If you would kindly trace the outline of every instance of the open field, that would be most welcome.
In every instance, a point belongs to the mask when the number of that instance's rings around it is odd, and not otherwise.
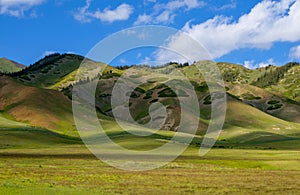
[[[233,149],[213,149],[206,157],[197,157],[197,147],[190,147],[183,155],[173,162],[159,169],[143,172],[132,172],[116,169],[105,164],[96,158],[82,145],[67,145],[63,147],[56,147],[37,149],[0,149],[0,194],[15,194],[19,193],[28,194],[88,194],[139,194],[143,193],[150,194],[182,194],[193,193],[200,194],[237,193],[284,194],[298,193],[300,190],[300,151],[290,150],[267,150]]]
[[[69,136],[49,130],[10,120],[1,114],[0,119],[0,169],[0,194],[109,194],[211,194],[242,194],[267,193],[271,194],[296,193],[300,192],[300,165],[300,140],[292,129],[281,134],[273,134],[267,135],[268,131],[260,132],[255,130],[244,133],[245,138],[235,136],[238,131],[240,136],[245,129],[231,126],[225,129],[215,147],[204,157],[198,157],[199,142],[201,144],[201,137],[195,138],[190,147],[176,160],[161,168],[143,172],[133,172],[116,169],[97,159],[82,143],[78,137]],[[174,133],[170,131],[159,131],[148,137],[137,137],[121,131],[115,123],[107,117],[107,119],[102,119],[103,126],[112,140],[126,148],[134,150],[147,150],[159,147],[172,138]],[[290,125],[298,125],[286,122]],[[239,140],[247,140],[243,143]]]
[[[180,113],[187,114],[188,118],[195,117],[200,118],[196,135],[185,152],[174,161],[158,169],[141,172],[116,169],[97,159],[86,147],[79,136],[73,119],[72,100],[73,86],[89,83],[95,77],[87,77],[87,70],[82,71],[78,82],[75,77],[83,57],[71,54],[55,54],[46,57],[21,71],[0,76],[0,194],[296,194],[300,193],[300,112],[298,78],[299,64],[287,64],[281,68],[273,66],[251,70],[238,65],[227,63],[217,63],[225,82],[227,94],[227,107],[224,125],[213,149],[203,157],[197,156],[209,123],[215,122],[211,118],[211,106],[213,98],[196,65],[184,66],[172,64],[155,69],[145,66],[132,67],[129,79],[142,78],[142,83],[131,92],[125,95],[129,97],[128,108],[135,121],[141,124],[147,123],[151,118],[149,110],[154,103],[161,103],[167,108],[167,115],[163,130],[156,131],[130,123],[125,118],[121,125],[136,136],[123,130],[113,117],[111,101],[112,93],[116,82],[128,69],[124,67],[119,69],[107,65],[100,79],[94,95],[98,119],[106,134],[115,143],[127,149],[138,151],[152,150],[172,141],[172,148],[182,144],[186,146],[191,135],[180,132],[174,141],[174,135],[181,122]],[[186,96],[186,92],[178,90],[178,96],[166,84],[167,82],[179,85],[178,70],[190,78],[199,102],[200,113],[192,112],[187,109],[182,109],[177,98]],[[106,142],[102,143],[100,152],[128,165],[137,164],[134,160],[135,154],[126,159]],[[89,126],[88,131],[80,131],[80,135],[95,143],[103,138],[96,128]],[[169,151],[146,157],[146,162],[152,165],[158,165],[157,157],[171,155]],[[185,131],[189,133],[190,123],[183,123]],[[88,61],[92,65],[101,65],[97,62]],[[155,77],[148,77],[151,73],[155,73]],[[213,62],[204,61],[197,65]],[[87,115],[86,120],[91,120]]]

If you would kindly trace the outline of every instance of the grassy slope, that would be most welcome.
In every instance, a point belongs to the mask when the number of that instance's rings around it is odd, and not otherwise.
[[[0,72],[16,72],[22,70],[25,66],[13,61],[9,60],[5,58],[0,58]]]
[[[77,139],[32,126],[25,123],[15,122],[14,118],[37,125],[53,128],[64,134],[72,135],[72,125],[70,101],[59,92],[25,86],[6,77],[0,77],[0,84],[1,111],[0,120],[0,168],[0,193],[6,194],[27,193],[38,194],[45,193],[68,194],[80,194],[85,193],[94,194],[113,194],[117,193],[132,194],[156,194],[217,193],[296,193],[300,191],[299,153],[300,143],[299,124],[285,121],[274,117],[233,98],[229,98],[226,121],[217,147],[242,147],[251,149],[213,149],[206,157],[198,157],[198,140],[180,157],[175,161],[160,169],[140,173],[117,170],[95,159]],[[172,137],[173,133],[169,131],[161,131],[150,137],[135,137],[125,133],[108,117],[101,115],[101,122],[109,135],[114,141],[127,148],[138,150],[147,150],[159,146]],[[264,95],[268,94],[263,90],[257,90],[239,85],[246,90]],[[262,148],[275,148],[279,150],[254,150],[255,147]],[[203,115],[207,117],[209,105],[200,105],[207,112]],[[45,78],[38,81],[39,86],[44,86]],[[153,83],[144,87],[145,90],[155,87]],[[206,92],[199,92],[201,99],[206,96]],[[72,75],[60,77],[69,81]],[[107,80],[112,83],[114,78],[107,75]],[[238,89],[230,89],[233,92],[238,94]],[[47,86],[47,87],[55,86],[59,81]],[[61,125],[60,120],[68,121]],[[195,74],[187,69],[187,72]],[[207,120],[202,120],[207,124]]]
[[[290,148],[297,148],[299,145],[299,135],[300,125],[296,123],[285,121],[280,118],[285,118],[294,121],[299,121],[299,115],[295,114],[299,112],[299,108],[298,105],[288,103],[285,99],[274,95],[261,88],[245,84],[239,84],[228,84],[229,90],[228,92],[237,96],[241,96],[249,92],[262,98],[258,100],[252,100],[244,99],[241,97],[244,102],[229,97],[225,127],[220,139],[227,140],[221,144],[228,146],[232,145],[235,147],[240,145],[251,146],[252,143],[255,147],[261,145],[264,147],[275,147],[274,143],[286,148],[286,144],[293,141],[298,143]],[[164,88],[158,88],[160,80],[165,80],[163,75],[157,74],[157,78],[145,82],[149,84],[143,84],[140,88],[146,91],[148,90],[152,91],[152,95],[148,98],[145,99],[148,93],[139,90],[135,92],[138,95],[131,98],[131,103],[130,108],[132,116],[140,122],[149,120],[148,109],[153,99],[158,99],[158,102],[164,102],[168,105],[172,106],[171,111],[169,114],[173,122],[167,122],[168,124],[175,125],[170,129],[175,129],[179,119],[177,110],[179,107],[174,98],[166,97],[158,97],[158,92],[164,90]],[[115,81],[118,77],[108,77],[100,81],[100,88],[96,97],[102,97],[97,100],[101,103],[97,105],[105,112],[107,109],[109,115],[110,108],[108,100]],[[208,95],[206,90],[201,91],[197,91],[201,108],[201,116],[199,130],[201,135],[206,128],[209,122],[209,105],[203,105],[203,99]],[[267,111],[269,101],[278,98],[281,100],[284,105],[281,109],[271,111]],[[147,70],[143,69],[141,70],[137,69],[136,72],[139,78],[142,74],[148,74]],[[261,110],[255,108],[247,104],[251,104],[261,109]],[[189,69],[186,66],[184,72],[188,73]],[[168,77],[169,79],[177,77],[173,75]],[[270,115],[271,114],[277,116],[278,118]],[[264,141],[268,142],[266,145]],[[100,96],[105,94],[105,96]]]
[[[240,99],[244,102],[257,108],[266,113],[288,121],[300,123],[300,105],[296,102],[294,102],[287,98],[279,94],[277,95],[266,90],[252,85],[244,84],[239,84],[225,83],[228,88],[228,93],[232,94]],[[273,105],[278,105],[278,108],[271,109],[275,106]],[[276,104],[271,103],[276,101]]]
[[[62,146],[66,144],[71,144],[80,143],[78,138],[71,137],[48,130],[44,128],[36,127],[26,123],[18,122],[12,119],[12,117],[7,114],[2,112],[0,115],[0,149],[17,148],[36,148],[45,147]]]
[[[266,89],[270,91],[270,92],[277,93],[285,96],[296,101],[300,102],[300,90],[299,85],[300,87],[300,81],[298,77],[299,77],[300,73],[300,65],[293,67],[285,73],[284,78],[280,80],[276,86],[271,86]]]
[[[283,108],[273,111],[266,111],[266,102],[275,97],[262,89],[252,86],[238,83],[250,83],[255,71],[249,70],[241,66],[225,63],[217,63],[222,73],[230,72],[231,69],[236,76],[233,84],[228,84],[229,90],[228,92],[240,97],[245,103],[231,99],[228,103],[228,114],[226,119],[225,128],[221,138],[228,142],[224,144],[250,142],[256,139],[261,143],[265,140],[282,141],[298,136],[297,131],[300,129],[298,124],[287,122],[271,116],[268,114],[272,114],[280,118],[289,118],[293,116],[294,111],[299,112],[299,108],[287,102],[283,99],[280,100],[284,103]],[[70,101],[58,92],[30,87],[26,87],[18,83],[8,79],[2,79],[3,87],[1,96],[6,100],[2,102],[2,109],[4,113],[11,115],[20,121],[25,121],[35,125],[44,127],[50,129],[60,130],[66,134],[75,134],[74,129]],[[27,72],[28,76],[38,74],[30,80],[25,83],[42,87],[59,89],[62,86],[74,81],[76,69],[81,58],[73,55],[59,55],[57,59],[52,63],[44,65],[42,70],[39,69]],[[173,67],[165,67],[156,70],[158,77],[150,81],[146,81],[147,85],[140,86],[143,90],[152,90],[152,97],[144,99],[147,96],[145,92],[141,92],[138,98],[131,98],[131,112],[136,119],[141,122],[149,120],[148,109],[152,100],[157,99],[167,105],[172,106],[170,114],[172,120],[167,125],[177,127],[179,118],[175,116],[179,107],[173,97],[158,97],[158,92],[164,89],[157,87],[163,76],[158,76],[167,72],[172,76],[168,78],[176,78],[176,74]],[[105,112],[110,110],[108,96],[111,92],[112,86],[122,71],[107,67],[119,75],[105,74],[100,83],[103,82],[96,96],[107,95],[97,99],[97,105]],[[201,106],[202,117],[200,121],[199,131],[205,131],[209,122],[209,105],[204,105],[202,101],[207,95],[207,90],[197,92]],[[194,78],[194,81],[201,82],[201,78],[200,73],[193,69],[196,66],[190,66],[180,69],[186,76]],[[260,100],[245,100],[241,97],[248,92],[263,98]],[[135,70],[138,77],[151,72],[146,68],[139,68]],[[264,112],[247,105],[251,104],[259,108]],[[271,69],[276,67],[270,67],[267,69],[259,69],[260,72]],[[262,131],[268,134],[269,135],[262,135]],[[49,83],[49,79],[56,82]],[[299,120],[295,114],[295,121]],[[53,73],[59,70],[60,74]],[[239,110],[245,111],[238,114]],[[115,126],[109,119],[108,122]],[[43,71],[45,68],[49,72]],[[138,105],[143,102],[143,106]],[[20,74],[17,78],[21,78]]]
[[[78,71],[78,69],[82,63],[84,59],[84,57],[78,55],[72,54],[56,54],[54,55],[47,56],[29,67],[29,68],[18,73],[13,75],[13,77],[24,84],[42,88],[52,89],[61,91],[60,90],[74,84],[76,75]],[[110,66],[107,66],[103,73],[106,74],[106,72],[111,70],[116,73],[122,72]],[[98,64],[102,66],[106,66],[104,64],[95,62],[87,59],[84,60],[89,63],[94,64]],[[83,78],[82,80],[86,79],[87,75],[79,75]],[[80,73],[84,73],[83,69]]]
[[[299,148],[300,139],[299,135],[300,131],[300,124],[296,123],[288,122],[277,118],[267,114],[251,106],[245,104],[239,101],[233,99],[229,99],[227,113],[224,128],[220,137],[220,140],[225,140],[229,143],[235,143],[241,146],[245,144],[252,145],[259,145],[263,144],[268,143],[273,146],[272,142],[287,142],[291,140],[297,140],[298,144],[289,146],[292,148]]]
[[[0,105],[0,110],[5,114],[12,116],[15,120],[24,122],[29,123],[32,125],[43,127],[49,129],[60,131],[68,135],[76,134],[73,124],[73,119],[71,107],[71,101],[66,97],[58,91],[42,89],[26,86],[23,85],[6,76],[2,76],[0,79],[0,88],[1,86],[0,95],[1,100]]]
[[[70,54],[61,54],[63,55],[55,54],[57,55],[47,56],[24,70],[12,76],[19,81],[25,84],[39,87],[61,89],[65,85],[57,85],[61,80],[76,71],[80,65],[84,57],[78,55]],[[72,76],[70,79],[74,79]],[[66,83],[67,85],[70,83]]]
[[[240,65],[228,63],[219,62],[217,64],[223,77],[225,81],[233,83],[245,84],[249,84],[256,85],[257,80],[265,75],[269,75],[278,70],[289,66],[289,64],[287,64],[282,67],[278,67],[270,65],[266,67],[260,68],[253,70],[248,69]],[[300,100],[299,81],[298,76],[300,73],[300,65],[290,66],[285,74],[284,72],[283,78],[279,79],[275,84],[264,87],[271,93],[276,94],[279,96],[284,96],[288,98],[299,102]]]

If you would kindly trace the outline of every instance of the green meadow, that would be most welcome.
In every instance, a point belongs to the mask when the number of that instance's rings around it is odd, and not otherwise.
[[[88,60],[90,67],[102,66],[103,72],[99,79],[95,94],[95,104],[98,118],[107,136],[115,143],[126,149],[137,151],[145,151],[155,149],[171,141],[176,144],[184,144],[188,148],[173,161],[159,168],[146,171],[130,171],[118,169],[96,158],[83,142],[74,122],[72,106],[72,90],[75,85],[87,83],[95,78],[88,77],[85,68],[80,72],[78,68],[84,57],[73,54],[51,54],[18,72],[19,66],[12,61],[0,60],[0,67],[6,67],[7,62],[14,66],[10,73],[1,73],[0,81],[0,194],[173,194],[298,194],[300,190],[300,125],[299,80],[297,76],[300,66],[296,63],[289,63],[281,67],[270,66],[251,70],[239,65],[221,62],[217,64],[225,83],[227,107],[224,124],[213,148],[204,156],[198,155],[206,131],[211,121],[211,105],[214,97],[209,93],[208,86],[197,67],[213,61],[202,61],[189,65],[174,63],[152,69],[147,66],[131,66],[129,80],[144,79],[131,93],[125,94],[130,98],[127,107],[135,121],[143,125],[151,120],[149,109],[153,103],[161,103],[166,107],[167,115],[164,126],[159,131],[138,127],[123,120],[124,126],[136,133],[145,135],[152,131],[152,136],[138,136],[122,130],[113,117],[111,104],[112,90],[120,77],[124,75],[129,67],[119,67],[105,66],[101,63]],[[174,82],[177,86],[180,80],[179,73],[188,76],[198,99],[200,114],[181,109],[178,97],[188,96],[183,90],[178,90],[178,95],[166,84]],[[182,143],[190,134],[181,133],[179,140],[172,140],[181,121],[180,112],[199,119],[198,129],[190,144]],[[113,158],[123,163],[136,164],[134,158],[124,159]],[[114,150],[109,148],[103,153],[118,157]],[[149,163],[159,163],[154,156],[149,156]],[[184,129],[189,130],[189,121],[184,124]],[[100,136],[86,137],[94,141]],[[153,73],[154,77],[144,77]],[[76,74],[80,79],[76,81]]]
[[[228,194],[236,193],[241,194],[294,194],[299,192],[300,185],[299,151],[291,150],[266,150],[244,149],[212,149],[205,157],[197,157],[198,148],[194,147],[190,147],[185,153],[174,161],[161,168],[149,171],[139,172],[135,172],[120,170],[112,167],[95,158],[83,145],[64,145],[66,146],[32,149],[2,149],[0,156],[0,190],[1,194],[103,194],[139,194],[143,193],[152,194]]]
[[[186,151],[175,160],[160,168],[143,172],[121,170],[113,167],[96,158],[77,137],[68,136],[44,129],[32,127],[22,123],[10,123],[4,121],[10,128],[3,128],[3,122],[0,132],[1,143],[0,148],[0,194],[139,194],[143,193],[150,194],[267,194],[299,193],[300,188],[300,161],[299,140],[289,140],[248,143],[243,145],[231,143],[231,145],[224,141],[218,141],[214,148],[210,150],[208,154],[202,157],[198,156],[200,137],[196,137]],[[117,129],[116,125],[111,121],[107,121],[103,124],[107,130],[107,134],[115,143],[132,150],[149,150],[161,146],[172,138],[173,133],[169,131],[159,131],[148,137],[141,137],[133,136]],[[1,121],[6,120],[0,117]],[[286,145],[291,146],[286,149]]]

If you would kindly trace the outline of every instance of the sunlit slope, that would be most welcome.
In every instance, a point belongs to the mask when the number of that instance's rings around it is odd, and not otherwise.
[[[271,92],[280,94],[285,96],[298,102],[300,102],[300,78],[299,80],[300,74],[300,65],[298,65],[291,68],[285,73],[284,72],[284,77],[275,85],[274,85],[267,87],[267,90]]]
[[[299,89],[297,77],[298,65],[287,65],[285,69],[278,71],[278,67],[272,66],[251,70],[239,65],[221,62],[217,64],[225,83],[228,96],[226,121],[219,142],[226,144],[242,144],[285,143],[298,142],[300,135],[299,103],[285,93],[295,92]],[[55,54],[46,57],[23,71],[11,75],[16,81],[8,77],[1,77],[1,88],[0,95],[1,101],[0,108],[4,117],[14,120],[49,129],[68,135],[77,135],[73,120],[71,104],[72,90],[79,65],[81,64],[83,57],[71,54]],[[180,120],[180,112],[192,117],[199,117],[198,135],[204,135],[210,122],[210,113],[211,101],[208,88],[199,69],[195,65],[185,66],[178,66],[178,64],[171,64],[163,67],[152,69],[146,66],[132,67],[129,79],[137,79],[155,72],[154,77],[143,80],[143,84],[140,85],[130,93],[126,94],[129,98],[128,107],[131,115],[137,123],[145,124],[150,121],[149,110],[152,104],[161,103],[167,108],[167,117],[165,123],[162,127],[164,135],[169,131],[170,135],[154,137],[157,143],[161,144],[161,140],[168,139],[173,132],[177,130]],[[110,103],[114,86],[120,77],[126,73],[127,69],[120,70],[110,66],[106,66],[105,70],[99,73],[100,78],[95,96],[95,101],[101,122],[105,121],[105,127],[111,134],[117,142],[127,144],[129,148],[133,137],[123,133],[113,119],[112,107]],[[200,117],[186,110],[182,110],[176,94],[164,82],[177,82],[180,74],[190,79],[198,98],[200,109]],[[258,86],[269,82],[266,78],[273,77],[268,75],[275,75],[280,72],[280,79],[270,80],[270,86]],[[147,137],[140,141],[141,148],[143,142],[153,143]],[[84,83],[93,78],[86,79],[85,74],[80,82]],[[278,91],[272,92],[275,84],[279,87]],[[100,63],[89,61],[95,65],[104,66]],[[214,62],[203,61],[202,64]],[[187,95],[180,91],[181,96]],[[57,92],[61,90],[64,94]],[[296,143],[295,147],[300,146]]]
[[[13,61],[6,58],[0,58],[0,72],[9,73],[16,72],[21,70],[25,68],[25,66],[16,62]]]
[[[64,83],[66,85],[71,84],[74,80],[74,76],[76,71],[84,58],[80,56],[72,54],[52,54],[38,61],[32,65],[21,71],[12,75],[16,79],[21,82],[25,84],[39,87],[50,88],[56,88],[58,89],[64,87]],[[67,81],[60,85],[56,84],[61,83],[62,79]]]
[[[266,146],[276,148],[284,147],[289,148],[298,148],[300,145],[300,124],[286,121],[280,119],[272,116],[261,111],[251,106],[230,97],[229,98],[227,106],[227,111],[226,120],[223,129],[219,138],[219,141],[222,141],[226,145],[242,146],[244,145],[252,147],[256,145]]]
[[[42,89],[23,85],[6,76],[2,76],[0,79],[0,109],[2,113],[9,115],[17,121],[29,123],[29,124],[63,132],[67,134],[72,134],[76,133],[75,130],[72,113],[71,102],[68,98],[58,91]]]
[[[300,123],[300,105],[299,103],[288,98],[280,94],[276,94],[272,93],[268,90],[251,85],[245,84],[238,84],[226,83],[228,91],[227,92],[235,96],[239,99],[245,103],[250,105],[266,113],[288,121]]]

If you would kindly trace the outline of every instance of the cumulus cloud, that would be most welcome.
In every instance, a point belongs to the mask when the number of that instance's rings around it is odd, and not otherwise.
[[[120,5],[114,9],[105,8],[105,9],[101,11],[99,10],[92,12],[88,10],[91,4],[91,0],[86,0],[86,5],[78,9],[74,16],[75,19],[83,23],[85,23],[89,22],[93,19],[98,19],[104,22],[112,23],[116,21],[128,20],[134,9],[131,5],[124,3]]]
[[[102,11],[97,11],[93,14],[95,18],[102,20],[100,21],[111,22],[109,23],[116,21],[123,20],[127,20],[129,17],[133,12],[133,7],[129,5],[124,3],[119,6],[114,10],[111,10],[107,8]]]
[[[187,34],[185,33],[178,32],[178,33],[169,38],[168,42],[166,47],[158,50],[153,53],[156,62],[157,61],[161,63],[159,64],[163,64],[172,61],[176,61],[182,63],[187,62],[191,63],[195,61],[202,60],[211,60],[212,58],[202,45],[201,45]]]
[[[143,24],[147,24],[151,23],[152,19],[153,20],[152,16],[146,14],[142,14],[140,15],[139,15],[135,23],[135,25]]]
[[[176,11],[183,8],[184,9],[188,11],[189,10],[197,8],[202,7],[206,4],[205,3],[204,1],[194,0],[173,0],[165,4],[157,3],[154,5],[152,13],[148,14],[144,13],[145,14],[140,14],[134,24],[136,25],[147,24],[162,24],[173,23],[176,15]]]
[[[247,68],[252,69],[257,67],[254,65],[254,60],[246,60],[248,61],[244,61],[243,67],[244,66]]]
[[[278,1],[264,0],[253,7],[249,13],[243,15],[236,21],[229,17],[221,16],[217,16],[202,23],[193,25],[188,22],[182,30],[203,45],[209,52],[214,59],[221,57],[235,50],[243,48],[247,48],[270,49],[275,42],[294,42],[300,40],[300,24],[299,20],[300,16],[300,1],[296,0],[284,0]],[[174,39],[178,46],[183,41],[179,39]],[[171,45],[175,43],[170,43]]]
[[[271,65],[275,65],[276,67],[276,64],[273,58],[271,58],[266,61],[258,63],[254,63],[256,62],[253,60],[244,61],[244,64],[243,64],[245,67],[250,69],[261,68]]]
[[[0,15],[8,15],[16,17],[23,17],[25,12],[29,10],[34,6],[41,4],[44,0],[0,0]]]
[[[292,48],[291,47],[290,54],[290,58],[300,60],[300,45],[297,46]]]
[[[262,62],[257,65],[258,68],[266,67],[267,66],[272,65],[276,66],[276,64],[274,60],[275,59],[270,58],[272,59],[268,59],[266,62]]]

